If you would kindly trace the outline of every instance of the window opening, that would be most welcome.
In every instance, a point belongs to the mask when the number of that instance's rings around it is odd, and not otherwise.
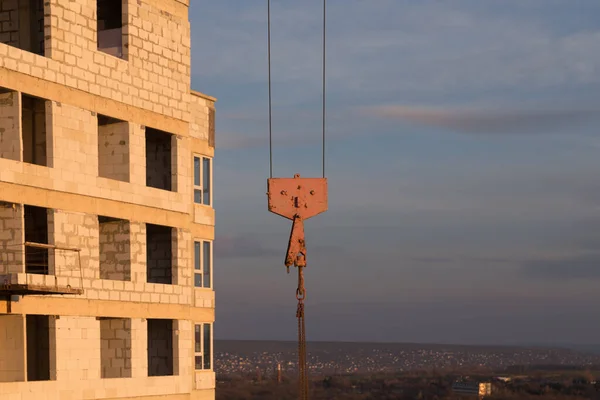
[[[100,279],[116,280],[127,281],[131,281],[131,257],[130,222],[126,220],[101,216],[98,217],[99,227],[99,257]]]
[[[23,156],[23,162],[44,166],[47,166],[47,131],[46,122],[46,100],[24,94],[22,94],[22,117],[21,124],[22,130]]]
[[[164,226],[146,224],[147,248],[147,283],[173,284],[173,249],[174,245],[173,234],[173,228]]]
[[[26,205],[25,204],[24,209],[25,242],[40,244],[48,244],[48,210],[44,208]],[[49,249],[25,245],[25,272],[32,274],[49,274]]]
[[[207,157],[194,157],[194,202],[198,204],[208,205],[212,205],[212,195],[211,191],[212,181],[212,159]]]
[[[44,0],[2,0],[0,3],[0,15],[2,15],[2,19],[0,23],[0,42],[17,48],[43,56],[45,55],[44,13]]]
[[[130,158],[129,135],[129,123],[125,121],[102,115],[98,115],[98,176],[118,180],[125,182],[129,182],[130,178],[130,171],[129,166]]]
[[[123,25],[123,0],[97,0],[97,49],[103,52],[119,58],[126,58],[124,54],[124,41],[125,41]]]
[[[212,272],[213,266],[212,241],[194,241],[194,286],[200,288],[212,288]]]
[[[127,378],[132,376],[131,357],[131,319],[123,318],[100,318],[100,325],[101,355],[101,378]]]
[[[173,135],[162,131],[150,128],[146,128],[146,185],[150,187],[171,191],[174,186],[173,182],[172,165],[173,161],[172,150],[172,139]]]
[[[50,342],[50,317],[45,315],[26,315],[26,332],[27,354],[27,381],[45,381],[51,379],[50,356],[51,349]]]
[[[212,324],[195,324],[194,337],[195,370],[212,370],[212,350],[213,346],[212,333]]]
[[[169,376],[174,375],[174,364],[173,321],[165,319],[147,319],[148,335],[148,344],[147,348],[148,362],[148,376]]]

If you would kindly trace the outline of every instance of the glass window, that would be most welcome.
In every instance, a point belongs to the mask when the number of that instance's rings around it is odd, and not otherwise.
[[[194,242],[194,246],[195,260],[194,259],[195,270],[201,270],[201,251],[200,242]]]
[[[212,241],[194,241],[194,286],[197,287],[211,288],[211,278],[213,266],[212,263]]]
[[[202,335],[201,329],[201,325],[195,325],[195,352],[198,353],[202,351],[201,340],[201,333]]]
[[[203,257],[203,277],[204,285],[203,287],[207,288],[211,288],[211,271],[212,267],[211,256],[211,242],[205,241],[203,244]]]
[[[208,370],[212,369],[212,324],[195,324],[194,348],[195,366],[195,370]]]
[[[204,324],[204,350],[203,354],[204,358],[204,363],[203,367],[208,370],[211,369],[211,345],[212,341],[211,334],[211,325],[209,324]]]
[[[200,158],[198,157],[194,157],[194,185],[197,186],[201,186],[200,177],[201,176],[200,171]]]
[[[193,167],[194,179],[194,202],[198,204],[211,205],[212,163],[212,159],[205,157],[193,157],[194,163]]]
[[[202,287],[202,282],[203,278],[202,273],[202,269],[201,246],[201,242],[194,242],[194,287]]]
[[[210,197],[211,181],[211,160],[208,158],[203,158],[203,205],[211,205]]]

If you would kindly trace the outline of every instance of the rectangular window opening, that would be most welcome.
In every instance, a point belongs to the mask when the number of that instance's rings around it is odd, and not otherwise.
[[[22,118],[21,122],[22,132],[22,141],[23,145],[22,158],[23,162],[33,164],[44,166],[48,166],[47,159],[47,138],[46,115],[46,100],[24,94],[22,94]]]
[[[130,227],[130,221],[102,216],[98,216],[99,228],[99,257],[100,279],[127,281],[131,281],[131,250]]]
[[[43,56],[45,55],[45,36],[44,32],[45,4],[45,0],[2,0],[0,3],[0,42],[17,48]]]
[[[173,284],[173,248],[175,244],[173,238],[173,228],[164,226],[146,224],[147,247],[147,283]]]
[[[213,346],[212,331],[212,324],[196,324],[194,327],[194,362],[196,370],[212,370],[212,350]]]
[[[148,362],[148,376],[170,376],[174,375],[174,349],[173,320],[161,319],[147,319],[148,335],[148,344],[147,348]]]
[[[124,18],[126,9],[123,4],[124,0],[97,0],[97,49],[118,58],[127,59],[125,52],[127,38],[125,34],[124,23]]]
[[[129,182],[130,178],[130,170],[129,165],[130,161],[129,132],[129,123],[125,121],[102,115],[98,115],[98,176],[125,182]]]
[[[210,241],[194,241],[194,286],[200,288],[212,288],[213,253],[212,242]]]
[[[131,319],[123,318],[101,318],[100,323],[101,357],[101,378],[128,378],[132,376],[131,355]]]
[[[51,380],[51,370],[50,361],[55,357],[51,357],[50,334],[50,317],[45,315],[26,315],[26,332],[27,354],[27,381],[44,381]]]
[[[173,190],[174,186],[173,181],[174,178],[172,165],[174,157],[172,157],[172,139],[173,135],[156,129],[146,128],[146,186],[169,191]]]
[[[212,159],[207,157],[199,157],[195,156],[193,168],[194,176],[194,202],[198,204],[208,205],[208,206],[212,205],[212,195],[211,191],[212,183]]]
[[[25,272],[32,274],[49,274],[49,249],[35,246],[35,244],[48,244],[49,231],[48,226],[48,209],[34,206],[24,205],[24,224],[25,230],[24,234],[25,242],[33,243],[29,245],[25,245]]]

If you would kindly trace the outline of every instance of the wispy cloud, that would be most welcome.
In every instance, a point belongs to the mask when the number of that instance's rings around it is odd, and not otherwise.
[[[592,107],[565,109],[550,108],[528,109],[494,109],[472,108],[450,108],[418,107],[398,105],[385,105],[366,108],[362,110],[368,115],[407,122],[422,125],[437,127],[465,133],[488,134],[533,134],[562,132],[567,134],[573,132],[569,128],[573,128],[577,124],[593,120],[600,121],[600,107]]]
[[[231,236],[220,236],[215,239],[215,257],[218,257],[222,259],[231,258],[251,258],[281,255],[281,251],[277,251],[273,249],[266,247],[261,240],[251,236],[233,235]]]
[[[556,259],[534,260],[523,263],[520,269],[521,273],[526,277],[544,280],[560,281],[600,279],[600,253],[591,253],[587,254]]]

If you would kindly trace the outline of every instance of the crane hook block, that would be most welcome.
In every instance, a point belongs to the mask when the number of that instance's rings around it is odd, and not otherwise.
[[[269,211],[294,221],[292,227],[284,264],[288,268],[293,265],[300,268],[306,267],[306,251],[304,229],[304,220],[326,211],[328,207],[327,184],[327,178],[301,178],[298,173],[292,178],[268,178],[268,201]]]
[[[327,178],[301,178],[299,174],[295,174],[293,178],[272,178],[268,179],[268,203],[269,211],[291,220],[299,217],[305,220],[328,210]]]

